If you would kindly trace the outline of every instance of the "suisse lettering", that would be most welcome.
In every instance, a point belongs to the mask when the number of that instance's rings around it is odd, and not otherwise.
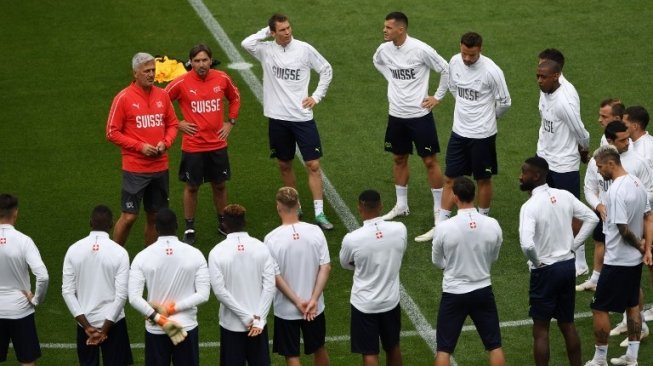
[[[544,118],[542,122],[543,124],[543,128],[545,132],[554,133],[555,133],[554,128],[554,123],[551,121],[545,119]]]
[[[136,116],[136,127],[141,128],[158,127],[163,125],[164,114],[161,113],[159,114],[140,115]]]
[[[276,66],[273,66],[272,69],[275,77],[282,80],[294,80],[292,81],[300,80],[300,69],[294,69],[280,68]]]
[[[416,75],[415,70],[411,68],[412,69],[390,69],[392,74],[393,79],[404,80],[413,80],[417,78]]]
[[[213,99],[209,100],[191,101],[191,111],[194,113],[209,113],[213,112],[220,111],[220,99]]]
[[[478,101],[480,96],[480,95],[479,91],[471,89],[463,88],[458,88],[458,96],[461,98],[471,101]]]

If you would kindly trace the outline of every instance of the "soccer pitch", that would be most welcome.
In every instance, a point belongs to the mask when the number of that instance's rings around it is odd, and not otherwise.
[[[273,11],[288,14],[296,38],[313,44],[333,66],[334,78],[326,97],[316,108],[315,117],[320,129],[324,151],[322,165],[329,182],[327,212],[337,229],[327,233],[333,268],[325,293],[329,357],[334,365],[359,364],[360,357],[349,352],[349,293],[352,273],[339,268],[338,254],[342,237],[360,222],[355,215],[356,198],[363,189],[379,189],[388,210],[394,203],[391,156],[382,150],[387,113],[386,82],[371,63],[372,54],[382,40],[383,19],[388,12],[400,9],[410,17],[409,34],[433,46],[447,60],[457,52],[460,34],[473,30],[484,36],[483,52],[504,70],[513,106],[499,123],[498,146],[499,167],[491,216],[496,217],[504,230],[504,245],[492,275],[502,326],[503,343],[508,365],[533,365],[531,331],[528,321],[528,271],[518,243],[518,212],[527,195],[519,191],[517,179],[522,160],[534,154],[539,122],[536,73],[537,53],[547,47],[560,48],[567,58],[564,73],[580,92],[583,122],[591,134],[591,147],[597,147],[600,134],[596,121],[599,100],[610,96],[622,98],[626,105],[642,105],[652,110],[653,80],[649,61],[653,55],[649,26],[653,11],[646,2],[600,3],[590,1],[534,3],[509,0],[501,2],[339,1],[233,2],[204,0],[206,10],[196,7],[200,0],[178,1],[166,0],[150,3],[121,0],[102,2],[28,0],[1,5],[3,66],[0,70],[0,191],[16,193],[21,201],[17,228],[34,238],[50,274],[50,290],[36,314],[39,336],[44,347],[40,365],[76,364],[74,323],[60,295],[62,259],[68,246],[88,233],[88,215],[94,204],[105,203],[119,214],[120,150],[104,138],[105,123],[112,97],[131,81],[130,57],[138,50],[185,59],[191,45],[205,41],[241,90],[241,116],[228,141],[233,175],[228,185],[230,201],[247,207],[248,232],[259,239],[278,225],[273,196],[281,183],[275,161],[268,159],[267,126],[256,89],[262,69],[239,45],[242,39],[262,28]],[[435,321],[443,276],[430,262],[430,246],[412,242],[413,237],[427,231],[432,223],[432,201],[421,160],[412,156],[409,196],[411,215],[400,220],[408,226],[410,242],[401,273],[404,291],[401,345],[406,365],[432,365]],[[213,295],[208,303],[199,306],[201,364],[216,364],[219,350],[218,304]],[[208,186],[202,188],[197,216],[198,246],[206,256],[218,240]],[[486,355],[475,331],[469,329],[462,334],[454,356],[459,365],[486,365]],[[591,292],[577,294],[578,325],[584,361],[591,358],[594,349],[589,304]],[[180,137],[170,152],[171,206],[181,218],[182,185],[178,179]],[[449,94],[435,112],[443,159],[452,123],[453,99]],[[144,328],[141,318],[128,304],[126,309],[132,343],[142,346]],[[551,365],[567,365],[562,338],[554,325],[551,330]],[[308,222],[313,218],[305,175],[297,162],[298,183]],[[132,231],[127,247],[132,259],[142,247],[142,216]],[[640,365],[653,364],[653,351],[647,338],[640,347]],[[609,358],[623,354],[620,337],[610,337]],[[645,269],[642,279],[647,304],[653,302],[649,275]],[[238,57],[254,66],[242,72],[227,67]],[[135,364],[143,364],[143,349],[135,347]],[[430,93],[436,89],[438,75],[432,74]],[[590,264],[593,247],[588,240],[587,257]],[[214,22],[224,30],[224,35],[215,34]],[[276,366],[284,363],[276,354],[272,359]],[[223,45],[233,43],[235,54]],[[8,363],[16,363],[11,350]]]

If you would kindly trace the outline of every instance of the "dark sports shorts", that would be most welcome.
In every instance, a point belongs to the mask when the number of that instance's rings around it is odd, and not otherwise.
[[[559,173],[549,170],[546,181],[550,187],[568,191],[573,194],[576,198],[580,198],[580,172],[576,171],[563,173]]]
[[[599,218],[599,222],[595,227],[593,231],[593,235],[592,236],[593,240],[600,242],[605,243],[605,235],[603,232],[603,221],[600,214],[599,215],[598,211],[594,211],[598,218]]]
[[[596,291],[590,304],[590,308],[599,311],[623,313],[627,308],[639,305],[639,294],[642,269],[642,264],[634,266],[616,266],[604,264],[597,285]]]
[[[530,305],[529,316],[534,319],[538,320],[549,321],[554,317],[560,323],[570,323],[574,321],[575,299],[575,277],[575,259],[570,259],[539,268],[531,269],[530,278],[529,299]]]
[[[102,354],[102,364],[105,366],[118,366],[133,365],[132,353],[129,340],[125,317],[114,324],[109,331],[106,340],[98,346],[89,346],[85,344],[88,337],[81,326],[77,325],[77,353],[80,366],[100,366],[100,349]]]
[[[34,315],[33,313],[23,318],[17,319],[0,319],[0,362],[6,362],[9,343],[11,340],[15,352],[16,358],[20,363],[31,363],[38,359],[41,355],[41,351],[35,323]]]
[[[295,155],[296,145],[298,146],[304,161],[309,161],[319,159],[322,155],[322,150],[319,133],[314,119],[304,122],[293,122],[269,118],[268,133],[269,131],[269,144],[271,153],[270,157],[283,161],[288,161],[293,160]]]
[[[286,357],[300,357],[300,328],[304,343],[304,354],[309,355],[313,353],[325,344],[325,339],[326,329],[324,311],[312,321],[307,321],[302,319],[296,320],[290,320],[282,319],[276,316],[274,318],[273,351],[274,352]]]
[[[401,322],[401,312],[399,303],[396,307],[386,312],[378,313],[363,313],[351,305],[351,324],[350,328],[351,342],[351,349],[352,353],[359,353],[365,355],[379,355],[379,337],[383,348],[386,352],[395,346],[399,345],[400,340]]]
[[[468,316],[470,316],[484,345],[485,349],[489,351],[496,349],[502,346],[498,315],[495,299],[491,285],[465,294],[455,294],[443,292],[438,313],[436,336],[437,342],[437,351],[453,354],[461,333],[464,322]]]
[[[123,212],[137,214],[140,209],[140,202],[143,201],[145,212],[155,212],[162,208],[167,208],[169,199],[169,183],[168,170],[160,172],[152,173],[136,173],[123,171],[122,189],[121,208]]]
[[[179,180],[187,183],[188,185],[196,187],[206,182],[221,183],[230,179],[230,166],[227,148],[223,149],[196,153],[186,152],[182,151],[179,173]]]
[[[226,329],[220,326],[220,365],[223,366],[254,366],[266,366],[270,365],[270,358],[268,344],[268,336],[267,327],[264,328],[261,334],[255,337],[249,337],[247,332],[234,332]]]
[[[175,366],[199,366],[199,358],[198,327],[189,331],[184,341],[175,346],[166,334],[151,334],[145,330],[145,366],[151,366],[170,365],[171,360]]]
[[[498,173],[498,169],[496,149],[496,134],[486,138],[481,139],[467,138],[452,132],[448,144],[446,156],[446,166],[445,175],[452,178],[455,177],[472,175],[475,180],[490,178]]]
[[[391,152],[396,155],[405,155],[413,153],[413,142],[420,158],[434,155],[440,152],[439,142],[434,118],[432,112],[430,112],[424,116],[416,118],[401,118],[389,115],[385,136],[385,151]]]

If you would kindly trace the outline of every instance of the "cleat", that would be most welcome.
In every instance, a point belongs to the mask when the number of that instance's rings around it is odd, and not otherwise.
[[[323,213],[318,214],[315,219],[318,226],[323,230],[331,230],[335,227],[328,220],[325,214]]]
[[[193,229],[189,229],[184,232],[183,241],[184,242],[192,246],[195,242],[195,230]]]
[[[394,206],[389,212],[382,216],[382,220],[388,221],[392,220],[398,216],[408,216],[410,212],[408,207],[400,208],[396,206]]]
[[[610,361],[612,365],[633,366],[637,366],[638,364],[637,360],[632,360],[628,355],[624,354],[618,358],[614,358],[610,359]]]
[[[653,319],[653,308],[648,309],[643,312],[644,317],[644,321],[652,321]]]
[[[590,269],[586,268],[581,270],[577,269],[576,272],[576,277],[589,274],[589,270]]]
[[[625,322],[620,322],[611,330],[609,335],[612,336],[613,336],[628,332],[627,331],[627,326]]]
[[[595,360],[593,359],[584,364],[586,365],[584,366],[609,366],[606,360]]]
[[[596,283],[592,281],[588,280],[580,284],[575,287],[577,292],[588,291],[596,291],[597,283]]]
[[[417,242],[429,242],[433,240],[435,226],[427,232],[423,234],[416,237],[415,238],[414,240]]]
[[[640,335],[640,341],[645,338],[649,335],[649,330],[648,326],[644,327],[645,324],[643,324]],[[625,340],[620,343],[620,347],[628,347],[628,340],[629,342],[628,336]],[[616,364],[612,361],[616,359],[611,359],[612,364]],[[629,364],[625,364],[625,363],[622,365],[631,365]],[[622,364],[618,364],[616,365],[620,365]]]

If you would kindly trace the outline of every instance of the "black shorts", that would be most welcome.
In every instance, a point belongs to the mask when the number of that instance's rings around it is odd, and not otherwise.
[[[23,318],[17,319],[0,319],[0,362],[6,362],[9,343],[11,341],[15,352],[16,358],[20,363],[31,363],[41,357],[41,352],[39,340],[37,334],[34,316],[33,313]]]
[[[351,342],[351,352],[366,355],[379,355],[379,338],[383,348],[386,352],[395,346],[399,345],[400,340],[401,322],[401,312],[399,303],[396,307],[386,312],[378,313],[363,313],[351,304],[351,324],[350,328]]]
[[[186,332],[187,336],[184,341],[174,346],[170,338],[165,334],[151,334],[145,330],[145,366],[151,366],[170,365],[171,360],[175,366],[199,366],[199,358],[198,327]]]
[[[270,358],[268,344],[268,336],[267,327],[264,328],[261,334],[255,337],[249,337],[247,332],[234,332],[226,329],[220,326],[220,366],[246,366],[265,366],[270,365]]]
[[[437,340],[437,351],[453,354],[461,333],[464,322],[468,316],[470,316],[484,345],[485,349],[489,351],[496,349],[502,346],[498,315],[495,299],[491,286],[479,289],[463,294],[454,294],[443,292],[438,313],[436,336]]]
[[[98,346],[90,346],[85,344],[88,337],[81,326],[77,325],[77,353],[80,365],[85,366],[91,366],[100,365],[100,349],[102,354],[102,364],[105,366],[119,366],[132,365],[133,361],[131,348],[127,330],[126,320],[123,318],[114,324],[109,331],[106,340]]]
[[[605,243],[605,235],[603,232],[603,221],[600,214],[596,211],[595,212],[596,214],[599,219],[599,220],[598,224],[594,228],[592,237],[594,241]]]
[[[559,323],[570,323],[574,321],[576,285],[575,280],[575,259],[570,259],[539,268],[532,269],[530,275],[529,301],[530,305],[529,316],[534,319],[539,320],[548,321],[553,318],[557,319]]]
[[[385,151],[391,152],[396,155],[403,155],[412,154],[414,142],[417,153],[420,157],[428,157],[440,152],[439,142],[434,118],[432,112],[430,112],[424,116],[416,118],[400,118],[389,115],[385,136]]]
[[[481,139],[465,138],[453,132],[452,133],[448,143],[446,158],[446,165],[445,176],[452,178],[472,175],[475,180],[490,178],[498,173],[498,169],[496,149],[496,134],[486,138]]]
[[[312,354],[325,344],[325,338],[326,332],[324,311],[312,321],[307,321],[302,319],[296,320],[287,320],[274,316],[273,352],[274,352],[286,357],[300,357],[300,328],[304,344],[304,354]]]
[[[137,214],[140,209],[140,203],[143,199],[144,208],[146,212],[157,212],[159,209],[168,207],[169,195],[169,185],[168,170],[160,172],[152,173],[136,173],[123,171],[122,189],[121,208],[123,212]]]
[[[309,161],[319,159],[322,155],[322,148],[319,133],[316,124],[314,120],[303,122],[293,122],[280,120],[269,118],[268,133],[269,131],[269,144],[271,153],[270,157],[283,161],[288,161],[293,160],[295,155],[296,145],[298,146],[304,161]]]
[[[197,187],[206,182],[221,183],[230,179],[230,166],[227,148],[224,149],[195,153],[186,152],[182,151],[179,173],[179,180],[185,182],[191,186]]]
[[[622,313],[628,308],[639,305],[639,294],[642,269],[642,264],[634,266],[616,266],[604,264],[599,277],[595,294],[589,308],[600,311]]]
[[[565,190],[573,194],[576,198],[580,198],[580,171],[575,171],[563,173],[559,173],[549,170],[546,181],[549,186],[558,189]]]

